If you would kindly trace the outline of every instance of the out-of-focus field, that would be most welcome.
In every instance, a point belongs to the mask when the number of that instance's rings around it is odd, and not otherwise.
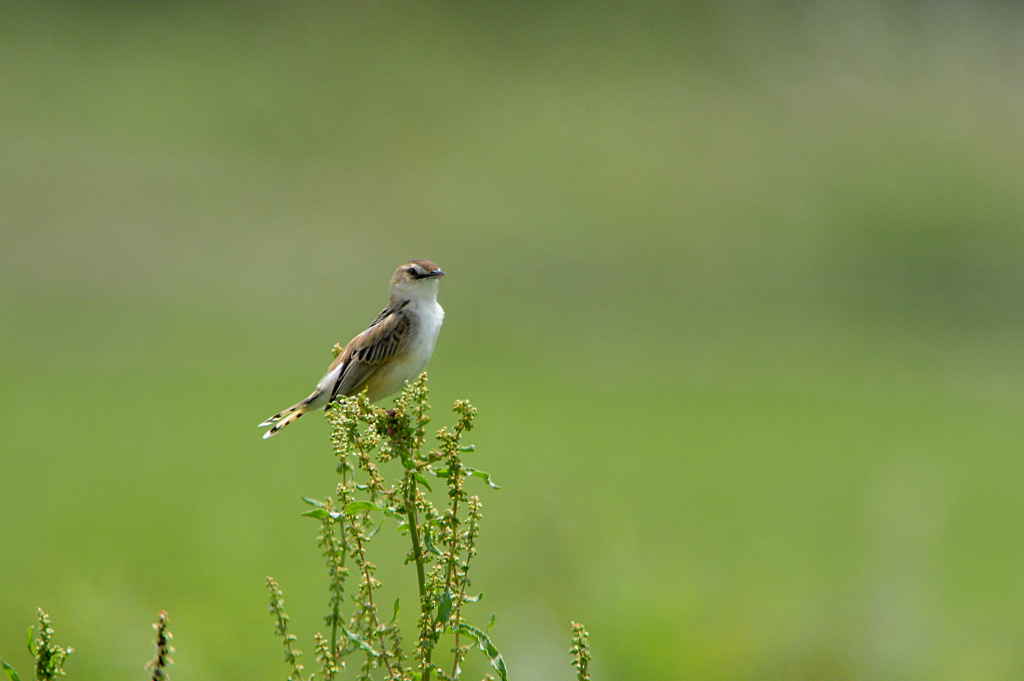
[[[157,611],[167,608],[178,649],[171,677],[199,681],[284,678],[287,669],[266,608],[265,575],[280,580],[306,662],[329,595],[300,495],[325,496],[335,484],[325,423],[313,418],[265,443],[254,424],[309,392],[330,359],[329,347],[363,329],[385,303],[387,278],[402,259],[426,256],[445,267],[440,299],[449,314],[429,371],[438,426],[457,397],[481,409],[470,464],[489,471],[503,489],[479,487],[486,513],[474,586],[485,593],[476,618],[498,615],[492,635],[517,680],[569,679],[569,619],[585,621],[592,635],[594,679],[1021,679],[1024,669],[1024,153],[1024,15],[1011,3],[733,5],[731,9],[565,4],[428,6],[299,3],[181,5],[175,3],[4,4],[0,23],[0,653],[28,676],[25,630],[41,606],[53,615],[58,641],[74,644],[69,679],[141,678]],[[381,578],[411,590],[410,574],[381,555]]]

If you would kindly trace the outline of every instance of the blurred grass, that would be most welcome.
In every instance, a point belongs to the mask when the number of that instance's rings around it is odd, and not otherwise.
[[[176,674],[195,679],[272,678],[283,670],[262,593],[265,574],[278,577],[306,649],[327,597],[299,497],[330,491],[326,428],[314,422],[265,444],[253,425],[308,390],[330,358],[329,347],[362,329],[384,303],[387,277],[401,259],[429,256],[448,271],[440,297],[449,315],[430,371],[436,411],[462,396],[480,407],[478,461],[504,488],[487,496],[477,585],[499,617],[495,637],[517,678],[569,678],[569,618],[589,625],[595,678],[1015,679],[1024,671],[1021,484],[1024,286],[1020,9],[1007,4],[741,4],[728,8],[665,5],[363,6],[108,3],[4,6],[0,11],[0,173],[1,520],[6,551],[0,566],[0,652],[16,661],[37,605],[53,615],[58,641],[76,646],[68,669],[80,679],[132,674],[149,656],[150,622],[166,607],[176,637]]]

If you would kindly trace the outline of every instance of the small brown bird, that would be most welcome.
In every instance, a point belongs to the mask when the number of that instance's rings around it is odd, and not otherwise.
[[[305,399],[261,423],[259,427],[272,426],[262,437],[269,438],[310,410],[322,407],[326,410],[338,395],[357,395],[365,389],[370,401],[375,402],[396,392],[422,372],[432,355],[444,316],[444,311],[437,301],[439,278],[445,275],[436,264],[428,260],[416,259],[402,264],[391,279],[389,303],[368,328],[351,340],[330,366],[312,394]]]

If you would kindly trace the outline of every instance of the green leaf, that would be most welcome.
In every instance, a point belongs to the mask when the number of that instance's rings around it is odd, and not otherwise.
[[[366,501],[354,501],[346,505],[342,512],[347,515],[353,515],[360,512],[369,511],[378,511],[382,512],[387,516],[396,520],[401,521],[405,518],[393,509],[381,506],[372,502]]]
[[[329,513],[326,509],[320,508],[310,510],[302,513],[301,516],[304,517],[314,517],[312,518],[322,519],[330,517]]]
[[[353,642],[360,648],[375,658],[379,658],[381,655],[361,636],[351,631],[342,624],[341,628],[346,637]]]
[[[466,474],[484,479],[487,484],[491,487],[495,489],[501,489],[498,485],[492,482],[488,473],[480,470],[469,468],[464,468]]]
[[[438,556],[443,556],[442,552],[437,548],[433,541],[429,526],[423,526],[423,534],[424,544],[428,552],[432,553]]]
[[[494,627],[496,619],[496,614],[492,613],[491,617],[487,626],[487,630],[489,631],[490,630]],[[482,593],[478,598],[482,597]]]
[[[505,664],[500,653],[484,632],[477,628],[464,623],[458,623],[452,629],[473,639],[481,650],[487,655],[492,665],[503,681],[507,681],[507,674]]]
[[[11,666],[4,660],[0,659],[0,664],[5,672],[8,678],[12,681],[20,681],[20,677]]]
[[[384,509],[378,505],[368,501],[352,501],[344,507],[343,512],[348,515],[353,515],[358,512],[374,510],[383,511]]]
[[[427,479],[422,474],[417,472],[418,473],[414,473],[414,477],[417,482],[425,487],[429,491],[433,491]]]
[[[325,508],[325,503],[318,500],[314,499],[304,496],[301,496],[302,500],[306,503],[310,505],[314,506],[318,508]]]
[[[27,632],[27,646],[30,653],[34,658],[37,654],[37,650],[36,643],[33,636],[34,632],[34,628],[30,625]]]
[[[400,602],[397,597],[394,604],[393,616],[390,623],[394,623],[396,621],[399,614],[400,606]]]
[[[475,445],[471,444],[469,445],[465,445],[461,446],[458,448],[460,452],[471,452],[475,451]]]
[[[450,590],[446,588],[441,597],[438,605],[437,618],[437,622],[441,624],[446,624],[451,615],[453,603],[452,594]]]

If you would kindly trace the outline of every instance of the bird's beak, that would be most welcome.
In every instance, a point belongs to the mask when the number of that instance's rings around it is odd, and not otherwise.
[[[430,276],[435,277],[441,277],[445,276],[445,274],[442,270],[438,269],[436,269],[430,273]]]

